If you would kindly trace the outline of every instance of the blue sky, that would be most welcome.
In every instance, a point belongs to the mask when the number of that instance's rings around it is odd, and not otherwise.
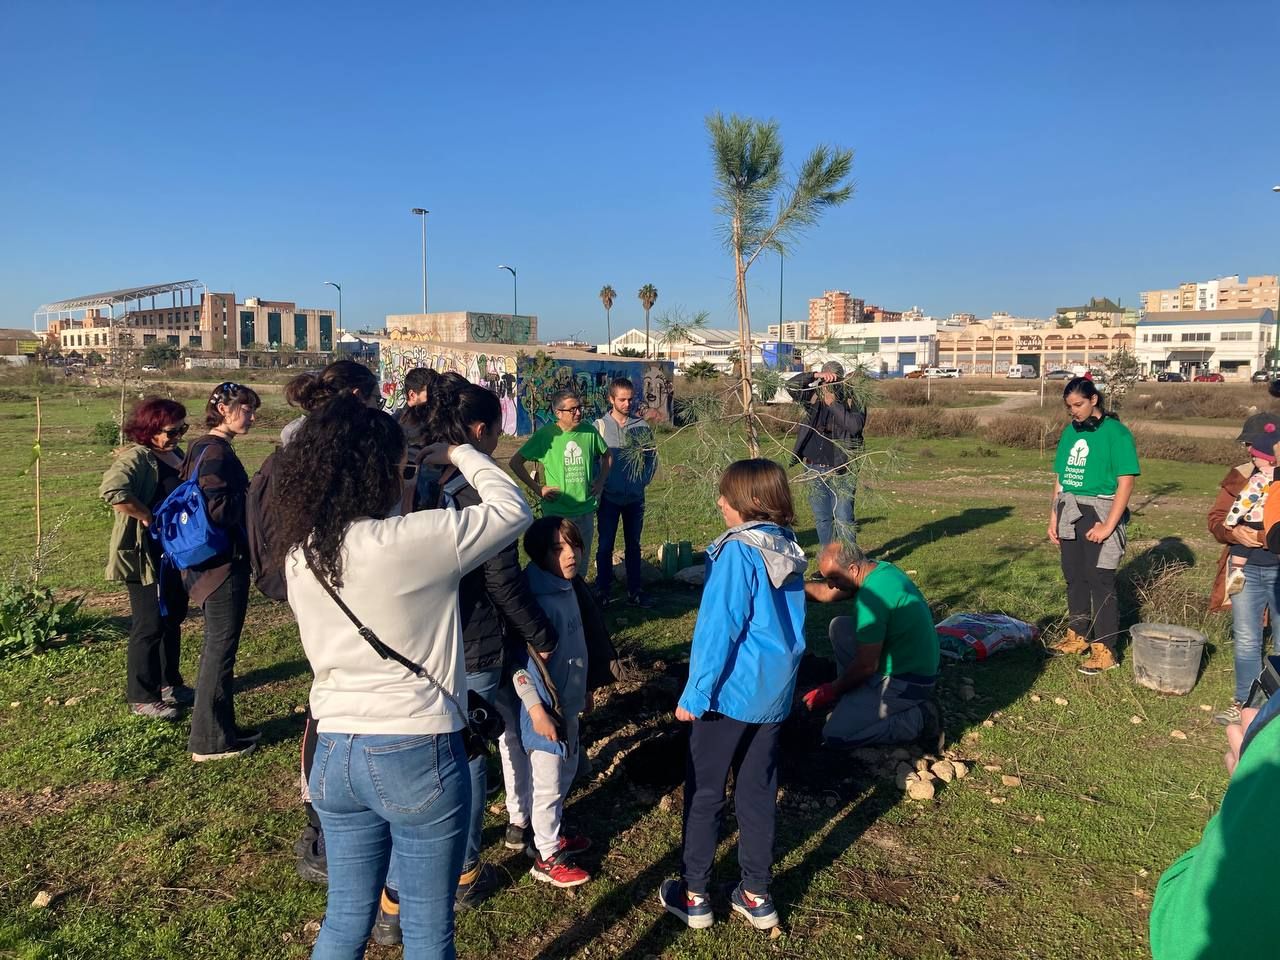
[[[1079,2],[870,4],[864,3],[467,3],[357,4],[14,2],[6,5],[0,39],[0,325],[26,325],[39,303],[105,289],[196,277],[215,289],[318,306],[334,302],[325,279],[343,283],[348,328],[420,308],[420,228],[409,207],[429,207],[428,264],[431,310],[511,310],[510,263],[519,269],[521,312],[539,314],[543,336],[604,336],[598,290],[606,281],[618,289],[614,333],[643,319],[635,291],[653,282],[663,309],[708,310],[716,326],[732,326],[731,262],[717,235],[704,118],[714,110],[779,120],[791,166],[819,141],[855,148],[856,196],[801,240],[786,264],[783,315],[804,318],[809,297],[835,287],[891,308],[1048,315],[1056,306],[1104,295],[1136,304],[1137,290],[1223,274],[1280,271],[1280,99],[1280,4]],[[761,260],[748,278],[754,327],[778,318],[778,260]]]

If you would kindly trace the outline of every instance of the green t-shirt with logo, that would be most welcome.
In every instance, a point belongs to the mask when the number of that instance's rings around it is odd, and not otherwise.
[[[877,673],[887,676],[900,676],[907,674],[933,678],[939,671],[940,647],[929,606],[918,588],[905,573],[891,563],[879,560],[855,594],[855,641],[860,644],[880,644],[882,648]]]
[[[583,423],[569,431],[562,430],[558,425],[550,424],[537,430],[518,451],[523,460],[538,462],[542,468],[542,485],[557,487],[561,492],[556,498],[542,500],[543,515],[575,518],[596,512],[599,504],[590,491],[599,474],[599,459],[608,453],[608,448],[603,438],[591,423]]]
[[[1114,496],[1119,476],[1140,474],[1139,462],[1133,437],[1128,428],[1115,418],[1106,417],[1091,431],[1078,431],[1069,423],[1063,431],[1057,449],[1055,468],[1063,492],[1084,496]]]

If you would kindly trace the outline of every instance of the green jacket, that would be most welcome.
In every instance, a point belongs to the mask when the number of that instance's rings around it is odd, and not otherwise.
[[[136,519],[115,510],[104,576],[106,580],[148,585],[157,583],[158,555],[146,528]],[[159,467],[156,457],[147,447],[136,444],[119,452],[103,476],[99,491],[100,496],[110,506],[121,503],[131,496],[144,505],[151,505],[159,484]]]
[[[1150,942],[1154,960],[1248,960],[1277,955],[1277,937],[1272,927],[1280,857],[1280,833],[1276,828],[1277,798],[1280,794],[1280,714],[1280,704],[1269,704],[1253,723],[1261,726],[1247,744],[1217,812],[1207,825],[1200,842],[1171,865],[1159,881],[1150,916]]]

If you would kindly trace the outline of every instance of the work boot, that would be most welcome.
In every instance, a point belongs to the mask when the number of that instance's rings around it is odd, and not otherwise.
[[[1113,653],[1105,644],[1098,642],[1089,644],[1090,656],[1078,668],[1078,672],[1087,676],[1093,676],[1105,671],[1115,668],[1118,664]]]
[[[464,909],[476,907],[496,891],[500,880],[497,870],[489,863],[480,863],[470,869],[464,871],[455,894],[455,909]]]
[[[1068,629],[1065,638],[1047,646],[1048,652],[1058,655],[1078,655],[1090,651],[1090,645],[1086,639],[1072,629]]]
[[[945,745],[945,738],[943,718],[940,705],[935,698],[931,697],[921,703],[920,707],[923,723],[917,742],[926,753],[941,754]]]
[[[400,906],[397,895],[384,888],[381,898],[379,908],[371,934],[375,943],[382,946],[393,946],[402,944],[402,936],[400,920]]]

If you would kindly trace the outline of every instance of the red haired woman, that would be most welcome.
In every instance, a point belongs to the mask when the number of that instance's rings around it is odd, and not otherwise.
[[[177,444],[188,429],[184,405],[169,399],[150,397],[140,402],[125,421],[123,431],[132,444],[121,449],[103,477],[99,493],[115,512],[104,578],[127,584],[132,614],[127,656],[127,698],[134,715],[176,721],[179,707],[192,704],[193,691],[183,683],[179,667],[180,629],[187,612],[188,599],[177,570],[160,575],[160,552],[148,531],[153,511],[178,484],[183,455]]]

